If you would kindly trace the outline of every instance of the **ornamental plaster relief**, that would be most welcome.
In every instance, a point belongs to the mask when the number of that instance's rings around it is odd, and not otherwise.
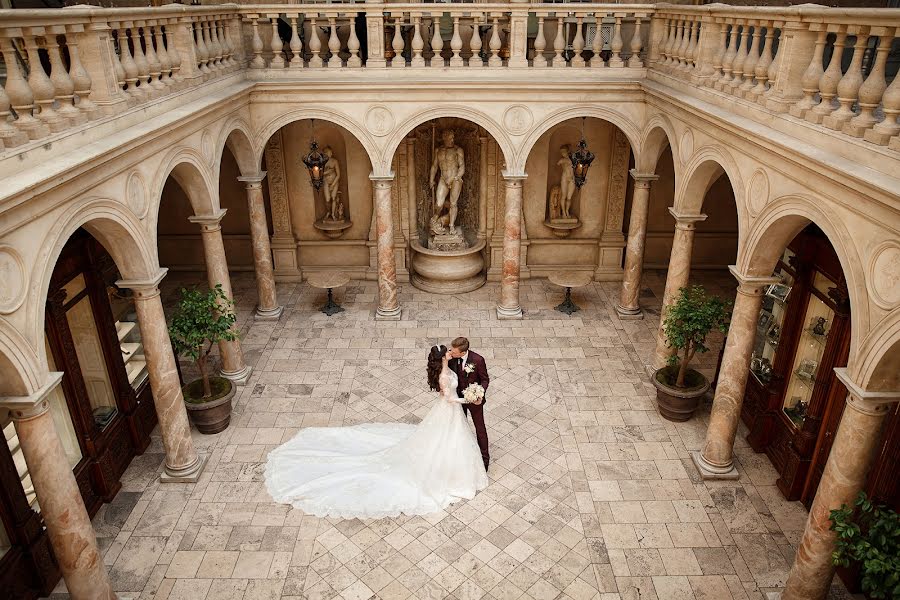
[[[3,284],[0,288],[0,314],[10,314],[19,308],[25,300],[27,288],[27,279],[24,262],[18,252],[12,246],[0,245],[0,280]]]
[[[142,220],[146,218],[149,207],[147,187],[146,183],[142,175],[137,171],[133,171],[128,176],[125,187],[125,196],[127,205],[134,213],[138,218]]]
[[[756,217],[764,207],[769,199],[769,181],[764,169],[757,169],[753,174],[749,181],[747,190],[748,208],[751,216]]]
[[[868,279],[873,302],[886,310],[896,309],[900,304],[900,244],[895,239],[878,245],[871,254],[868,263]]]

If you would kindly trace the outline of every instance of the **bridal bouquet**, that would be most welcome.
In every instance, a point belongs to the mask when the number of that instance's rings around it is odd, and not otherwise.
[[[479,383],[472,383],[463,390],[463,397],[467,403],[477,404],[484,398],[485,392],[484,388]]]

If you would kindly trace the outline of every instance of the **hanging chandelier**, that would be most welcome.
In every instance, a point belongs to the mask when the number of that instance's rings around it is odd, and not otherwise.
[[[312,130],[310,146],[310,151],[306,156],[302,158],[302,161],[309,171],[311,182],[315,190],[320,190],[323,183],[324,167],[329,160],[328,156],[318,149],[318,144],[314,136],[314,120],[312,120]]]
[[[582,121],[582,136],[575,151],[570,153],[569,157],[572,164],[575,184],[577,188],[581,188],[586,181],[587,171],[595,157],[587,148],[587,143],[584,136],[584,127],[585,119],[583,116]]]

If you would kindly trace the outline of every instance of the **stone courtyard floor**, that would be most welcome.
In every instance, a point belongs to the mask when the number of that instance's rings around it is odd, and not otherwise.
[[[619,321],[612,307],[618,283],[596,283],[572,293],[583,310],[570,317],[553,310],[563,292],[541,278],[522,282],[523,321],[498,321],[494,311],[499,284],[461,295],[434,295],[401,285],[402,321],[375,322],[376,283],[355,281],[335,294],[347,311],[330,318],[318,311],[325,293],[300,283],[277,286],[286,311],[278,322],[253,322],[255,291],[252,273],[233,276],[245,355],[254,368],[251,381],[237,393],[231,427],[216,436],[193,435],[197,448],[210,459],[197,484],[159,484],[163,458],[160,438],[127,469],[120,494],[97,514],[93,521],[115,589],[122,597],[179,600],[382,598],[677,600],[763,599],[783,585],[808,513],[799,503],[785,501],[775,486],[777,475],[765,456],[749,450],[740,430],[735,451],[740,481],[701,482],[687,453],[702,446],[709,406],[687,423],[673,424],[660,418],[645,369],[652,354],[665,273],[647,272],[641,300],[649,318],[639,321]],[[320,519],[271,501],[262,482],[266,454],[305,426],[336,426],[375,421],[418,422],[435,398],[425,385],[424,363],[428,347],[467,335],[474,349],[486,358],[491,379],[486,415],[491,447],[490,486],[473,499],[431,516],[368,521]],[[735,283],[728,274],[699,272],[693,278],[714,292],[733,297]],[[165,282],[164,297],[172,305],[177,286],[203,278],[172,273]],[[722,337],[698,364],[712,375]],[[850,597],[838,585],[831,596]],[[52,598],[65,597],[62,583]]]

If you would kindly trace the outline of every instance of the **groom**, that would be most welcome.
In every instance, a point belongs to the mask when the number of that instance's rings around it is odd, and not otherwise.
[[[478,354],[469,350],[469,340],[464,337],[459,337],[452,341],[450,352],[453,358],[448,365],[458,376],[457,395],[463,398],[463,392],[470,384],[477,383],[481,385],[486,392],[490,381],[484,358]],[[486,471],[488,468],[490,459],[488,445],[488,438],[483,415],[483,404],[486,400],[486,393],[485,398],[478,403],[462,403],[463,410],[467,415],[471,413],[476,432],[476,439],[481,452]]]

